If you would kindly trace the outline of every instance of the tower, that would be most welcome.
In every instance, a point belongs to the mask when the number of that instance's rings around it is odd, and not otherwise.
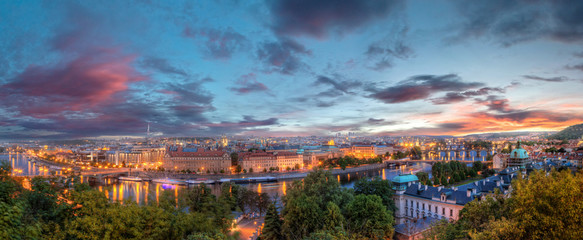
[[[148,145],[150,144],[149,140],[150,136],[150,124],[148,123],[146,135],[146,144]]]

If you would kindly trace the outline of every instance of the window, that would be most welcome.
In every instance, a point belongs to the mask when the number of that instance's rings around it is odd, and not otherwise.
[[[445,208],[442,208],[442,215],[445,215]]]
[[[425,203],[423,203],[422,206],[422,210],[425,210]]]
[[[450,209],[450,217],[454,216],[453,215],[453,209]]]
[[[406,207],[408,207],[408,201],[405,201]]]
[[[419,206],[419,202],[416,202],[416,207],[418,210]]]
[[[436,215],[438,212],[438,208],[439,207],[435,206],[435,211]]]

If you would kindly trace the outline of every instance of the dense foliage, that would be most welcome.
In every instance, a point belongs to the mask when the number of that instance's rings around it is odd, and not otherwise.
[[[412,159],[421,159],[423,155],[423,154],[420,147],[419,146],[415,146],[411,148],[411,149],[404,152],[398,151],[394,153],[393,152],[392,159],[395,160],[402,159],[408,157],[409,157]]]
[[[382,157],[378,156],[374,158],[358,158],[348,155],[350,156],[346,156],[338,158],[329,159],[325,160],[322,164],[322,167],[327,168],[332,168],[339,167],[344,170],[347,167],[354,167],[365,164],[382,163]]]
[[[486,177],[493,174],[495,172],[491,169],[489,169],[487,165],[485,165],[481,162],[477,161],[473,163],[472,167],[467,167],[466,164],[462,163],[458,161],[452,161],[448,162],[436,162],[432,167],[432,171],[433,181],[426,181],[431,182],[435,185],[445,185],[445,186],[461,182],[467,179],[472,178],[477,178],[479,172],[483,173],[481,177]]]
[[[229,239],[237,236],[229,236],[232,220],[231,212],[242,198],[233,196],[233,191],[223,191],[219,197],[212,195],[209,189],[203,185],[186,194],[186,197],[177,203],[172,193],[164,192],[159,198],[159,202],[151,201],[145,205],[139,205],[131,201],[122,202],[111,202],[104,194],[81,183],[77,177],[63,178],[45,178],[37,177],[30,179],[30,189],[24,179],[17,179],[9,175],[10,165],[3,162],[0,166],[0,239]]]
[[[303,180],[294,182],[283,199],[283,208],[280,216],[270,207],[268,211],[269,218],[266,217],[265,224],[262,235],[262,239],[298,239],[384,239],[391,238],[394,232],[393,225],[394,221],[392,209],[394,208],[392,197],[390,181],[376,179],[371,180],[363,179],[356,183],[354,190],[342,188],[335,178],[327,171],[318,170],[311,173]]]
[[[440,222],[424,235],[431,239],[576,239],[583,239],[583,197],[583,174],[579,173],[574,175],[569,171],[553,171],[548,174],[542,171],[535,171],[526,178],[518,177],[512,183],[512,195],[506,199],[499,191],[481,201],[475,200],[466,205],[462,211],[460,220],[456,223]]]
[[[465,149],[491,149],[492,147],[492,143],[491,141],[477,140],[475,141],[470,141],[464,142],[464,145]]]

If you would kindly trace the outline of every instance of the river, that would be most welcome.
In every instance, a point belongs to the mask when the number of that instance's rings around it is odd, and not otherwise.
[[[100,183],[91,183],[92,186],[105,194],[110,199],[114,201],[134,201],[140,204],[146,204],[151,201],[158,201],[163,192],[168,192],[174,196],[175,200],[190,187],[186,186],[180,186],[147,182],[138,182],[118,181],[114,179],[107,179]],[[379,177],[383,179],[390,180],[401,172],[421,171],[430,173],[431,169],[431,164],[421,163],[410,166],[402,166],[399,169],[391,168],[380,169],[347,174],[341,174],[334,177],[343,187],[352,188],[356,180],[363,178],[368,178]],[[9,161],[13,169],[14,176],[32,176],[43,175],[45,176],[50,174],[47,168],[29,161],[27,157],[19,153],[14,154],[0,154],[0,160],[5,160]],[[262,193],[266,193],[273,197],[276,196],[284,196],[294,180],[290,179],[271,183],[241,184],[248,189]],[[209,186],[215,195],[220,195],[221,184],[214,184]],[[86,182],[88,177],[83,177],[81,181]]]

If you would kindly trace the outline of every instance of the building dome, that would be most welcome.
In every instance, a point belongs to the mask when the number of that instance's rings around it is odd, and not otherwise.
[[[516,149],[512,150],[510,154],[510,158],[517,159],[528,159],[529,157],[527,151],[521,147],[520,142],[519,142]]]
[[[391,180],[394,183],[403,183],[414,182],[419,181],[418,177],[416,175],[410,174],[400,174],[396,176]]]

